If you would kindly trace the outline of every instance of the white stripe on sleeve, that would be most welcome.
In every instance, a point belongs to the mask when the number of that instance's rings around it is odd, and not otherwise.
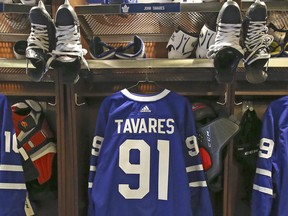
[[[20,165],[13,165],[1,164],[0,167],[0,171],[10,171],[21,172],[23,171],[23,167]]]
[[[0,189],[14,189],[12,190],[26,189],[26,185],[25,184],[17,183],[0,183]]]
[[[256,171],[257,174],[264,175],[270,177],[272,176],[271,171],[263,169],[257,168]]]
[[[186,172],[188,173],[189,172],[198,171],[202,171],[203,170],[203,166],[204,165],[200,164],[198,165],[197,165],[186,167]]]
[[[90,171],[94,171],[95,173],[96,169],[96,166],[90,166]]]
[[[270,188],[264,187],[254,184],[253,185],[253,189],[260,192],[265,193],[272,196],[273,194],[273,190]]]
[[[207,187],[207,185],[206,181],[194,181],[196,182],[191,182],[189,183],[189,187]]]

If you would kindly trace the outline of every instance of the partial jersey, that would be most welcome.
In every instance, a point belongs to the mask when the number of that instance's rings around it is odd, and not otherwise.
[[[98,115],[91,152],[91,159],[88,190],[89,198],[89,216],[149,216],[153,215],[162,216],[208,216],[213,215],[210,198],[200,157],[196,136],[195,122],[190,103],[184,97],[165,89],[160,94],[150,95],[142,95],[131,93],[125,89],[106,98],[101,105]]]
[[[262,133],[260,142],[260,146],[255,177],[253,186],[252,203],[252,216],[273,216],[288,215],[288,95],[272,102],[268,107],[264,115],[263,120]]]
[[[0,126],[1,124],[0,131],[1,135],[0,136],[1,155],[0,160],[0,216],[24,216],[25,214],[24,208],[25,204],[26,192],[26,188],[21,160],[21,155],[18,153],[17,142],[12,119],[11,110],[6,97],[0,93]]]

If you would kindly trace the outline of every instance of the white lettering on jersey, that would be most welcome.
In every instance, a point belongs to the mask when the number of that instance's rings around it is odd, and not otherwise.
[[[104,138],[99,136],[95,136],[93,139],[92,147],[92,151],[91,154],[95,156],[99,156],[100,151]]]
[[[186,141],[186,145],[189,150],[188,152],[190,156],[196,156],[199,152],[199,150],[196,136],[192,135],[194,136],[187,137],[185,143]]]
[[[139,119],[137,119],[136,123],[134,119],[131,119],[131,123],[132,125],[133,131],[137,130],[137,128],[138,128],[140,123]]]
[[[117,132],[118,134],[121,133],[121,125],[123,122],[123,120],[121,119],[116,119],[115,122],[117,125]]]
[[[266,158],[264,159],[268,159],[272,156],[274,145],[274,141],[270,139],[264,138],[263,137],[260,141],[260,146],[259,157]]]
[[[173,134],[174,132],[174,123],[175,123],[174,119],[168,118],[170,119],[163,119],[147,118],[149,119],[141,118],[132,118],[130,119],[116,119],[115,122],[117,126],[117,132],[118,134],[123,133],[135,133],[133,134],[140,133],[150,133],[169,134]]]
[[[118,188],[120,193],[127,199],[142,199],[149,191],[150,185],[149,187],[150,181],[149,182],[150,174],[150,148],[148,144],[143,140],[127,140],[121,144],[119,150],[119,167],[127,174],[139,174],[139,188],[135,189],[131,189],[128,184],[119,184]],[[130,155],[130,149],[138,149],[140,153],[140,164],[131,164],[129,159]]]
[[[165,134],[165,130],[164,132],[163,129],[164,125],[162,124],[164,124],[166,120],[164,119],[158,119],[158,133],[161,134]]]
[[[153,118],[149,118],[149,133],[157,133],[157,119]]]
[[[140,128],[138,133],[147,133],[147,129],[145,121],[145,119],[141,119],[140,124]],[[131,120],[132,122],[132,119]]]
[[[6,153],[10,153],[11,151],[11,146],[14,153],[18,153],[19,151],[18,152],[17,141],[16,134],[14,133],[12,137],[12,141],[11,138],[11,133],[10,131],[6,131],[4,132],[5,140],[5,151]]]
[[[168,133],[166,134],[173,134],[174,132],[174,120],[172,119],[167,119],[167,125],[166,125],[170,130],[165,131]]]
[[[127,175],[132,174],[137,174],[139,177],[139,187],[132,189],[129,184],[119,184],[118,189],[119,193],[126,199],[141,199],[145,196],[150,192],[150,182],[151,174],[150,170],[151,162],[151,149],[148,143],[141,139],[131,140],[133,139],[127,139],[120,145],[119,150],[119,166]],[[169,140],[157,140],[158,160],[158,200],[168,200],[169,170],[170,144]],[[139,154],[140,161],[136,164],[130,162],[130,150],[135,149],[139,150]]]
[[[132,130],[130,121],[125,121],[124,126],[123,133],[132,133]]]

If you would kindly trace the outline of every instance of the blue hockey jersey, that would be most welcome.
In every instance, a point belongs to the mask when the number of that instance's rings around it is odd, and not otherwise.
[[[195,122],[190,104],[186,98],[166,89],[156,95],[134,94],[125,89],[107,97],[102,103],[98,115],[91,151],[91,156],[88,191],[89,197],[89,216],[96,216],[205,216],[213,215],[210,198],[200,157],[196,136]]]
[[[11,109],[8,103],[6,96],[0,94],[0,126],[1,124],[0,133],[1,133],[0,138],[1,151],[0,164],[0,216],[22,216],[26,215],[24,210],[26,194],[26,188],[23,171],[21,159],[21,155],[18,153],[17,142],[12,119]]]
[[[288,216],[288,95],[272,102],[264,113],[262,131],[262,137],[260,141],[260,146],[256,172],[253,186],[252,201],[251,206],[252,216]]]

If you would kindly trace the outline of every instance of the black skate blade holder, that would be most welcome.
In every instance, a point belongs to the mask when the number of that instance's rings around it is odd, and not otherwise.
[[[266,81],[268,77],[267,70],[268,72],[268,69],[269,59],[260,59],[248,64],[249,63],[244,63],[244,65],[246,72],[246,78],[249,83],[256,84],[262,83]]]
[[[229,84],[233,82],[236,72],[236,70],[240,61],[243,57],[242,53],[236,49],[232,47],[224,47],[218,51],[215,56],[214,61],[215,73],[216,71],[215,77],[218,83],[224,83]]]

